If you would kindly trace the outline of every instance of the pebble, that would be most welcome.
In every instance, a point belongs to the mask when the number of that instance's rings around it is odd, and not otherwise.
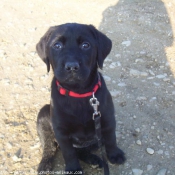
[[[121,63],[119,62],[112,62],[109,66],[109,68],[113,69],[117,67],[120,67],[121,65]]]
[[[142,175],[143,171],[144,170],[136,169],[132,169],[133,175]]]
[[[130,70],[130,75],[133,76],[139,76],[140,74],[141,73],[137,70],[133,69]]]
[[[6,147],[9,149],[12,149],[13,147],[11,143],[6,143]]]
[[[153,166],[151,165],[147,165],[147,171],[150,171],[151,170]]]
[[[151,70],[149,70],[150,75],[155,76],[155,73]]]
[[[105,60],[105,62],[112,62],[112,59],[111,59],[107,57]]]
[[[155,76],[159,79],[162,79],[166,77],[168,75],[166,74],[163,74]]]
[[[140,63],[144,62],[143,59],[136,59],[135,61],[136,63]]]
[[[137,118],[134,114],[133,118],[136,119]]]
[[[153,82],[155,83],[152,83],[156,86],[160,86],[160,83]]]
[[[170,78],[164,78],[163,81],[166,82],[170,82]]]
[[[120,58],[121,58],[121,54],[116,54],[115,57]]]
[[[21,161],[21,158],[18,158],[15,154],[12,158],[14,162],[18,162]]]
[[[160,155],[163,154],[163,150],[159,150],[156,152]]]
[[[121,91],[120,91],[112,90],[114,91],[110,91],[111,96],[113,97],[117,97],[121,95]]]
[[[136,128],[135,131],[138,133],[140,133],[140,128]]]
[[[139,140],[137,140],[136,143],[138,145],[142,145],[142,142]]]
[[[141,51],[140,53],[141,55],[145,55],[146,53],[146,51]]]
[[[146,149],[147,153],[152,154],[150,155],[154,154],[154,150],[152,148],[148,148]]]
[[[131,41],[127,40],[129,41],[124,41],[123,40],[122,45],[125,45],[127,47],[131,45]]]
[[[140,75],[143,76],[148,76],[148,73],[146,72],[140,72]]]
[[[147,97],[141,96],[139,98],[138,96],[136,100],[141,101],[146,101],[147,99]]]
[[[111,81],[111,78],[109,76],[103,75],[103,77],[105,80],[106,81]]]
[[[141,72],[137,70],[133,69],[130,70],[130,75],[133,76],[148,76],[148,73],[146,72]]]
[[[156,174],[159,175],[166,175],[167,169],[162,169]]]
[[[126,86],[126,84],[122,82],[117,84],[119,85],[118,86],[122,87]]]

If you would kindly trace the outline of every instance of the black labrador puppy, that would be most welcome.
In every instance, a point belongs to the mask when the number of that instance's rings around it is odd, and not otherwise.
[[[104,60],[111,50],[112,44],[110,39],[96,29],[91,25],[86,25],[74,23],[68,23],[59,26],[51,27],[40,40],[36,47],[37,53],[46,64],[48,72],[49,72],[51,64],[54,74],[51,86],[51,101],[49,105],[45,105],[39,112],[37,122],[37,128],[40,139],[43,146],[43,153],[41,161],[38,168],[38,172],[52,170],[52,165],[57,148],[59,146],[62,152],[66,167],[64,170],[73,172],[82,171],[79,161],[79,159],[84,161],[84,162],[102,167],[102,160],[97,156],[91,153],[91,149],[97,142],[95,134],[95,130],[93,116],[94,110],[89,101],[92,97],[94,92],[95,96],[100,103],[98,110],[101,114],[101,132],[108,160],[114,164],[123,164],[125,160],[124,152],[117,147],[115,131],[116,125],[114,111],[114,107],[111,96],[107,88],[102,76],[98,71],[98,67],[102,69]]]

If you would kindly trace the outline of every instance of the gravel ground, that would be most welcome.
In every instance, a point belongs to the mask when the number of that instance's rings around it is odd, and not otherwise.
[[[109,89],[113,97],[116,110],[116,114],[117,128],[116,133],[119,146],[126,152],[127,162],[121,166],[110,165],[111,175],[175,175],[175,61],[175,44],[174,40],[175,28],[175,0],[169,0],[99,0],[95,1],[91,0],[87,1],[73,0],[51,0],[53,1],[40,0],[36,1],[32,0],[1,0],[0,5],[0,77],[0,116],[0,174],[6,175],[11,174],[35,174],[42,154],[41,146],[36,131],[36,118],[38,110],[46,103],[49,103],[50,93],[50,81],[52,77],[52,73],[47,74],[46,67],[37,55],[35,50],[35,46],[39,39],[50,26],[57,25],[68,22],[74,22],[92,24],[112,39],[113,43],[113,48],[111,53],[107,58],[102,72],[106,80]],[[100,175],[101,171],[93,168],[82,163],[85,171],[85,175]],[[63,170],[64,163],[59,151],[55,165],[55,169],[59,170]]]

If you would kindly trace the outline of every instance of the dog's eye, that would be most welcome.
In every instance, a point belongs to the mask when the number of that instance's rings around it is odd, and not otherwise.
[[[87,42],[83,42],[81,45],[81,49],[89,49],[90,48],[90,44]]]
[[[60,42],[58,42],[54,44],[53,47],[58,50],[62,49],[63,48],[63,44]]]

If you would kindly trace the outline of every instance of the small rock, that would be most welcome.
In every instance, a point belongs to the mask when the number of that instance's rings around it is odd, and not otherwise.
[[[162,79],[166,77],[168,75],[166,74],[161,74],[163,75],[159,75],[155,76],[159,79]]]
[[[91,165],[92,168],[95,169],[99,166],[97,165]]]
[[[13,149],[11,148],[13,147],[11,143],[6,143],[6,147],[9,149]]]
[[[154,150],[152,148],[148,148],[146,149],[147,153],[152,154],[150,155],[154,154]]]
[[[149,70],[149,73],[153,76],[155,76],[155,73],[151,70]]]
[[[142,145],[142,142],[139,140],[137,140],[136,143],[138,145]]]
[[[126,84],[122,82],[117,84],[119,85],[118,86],[122,87],[126,86]]]
[[[115,57],[120,58],[121,58],[121,54],[116,54]]]
[[[136,119],[137,118],[134,114],[133,118]]]
[[[153,126],[151,126],[151,129],[154,130],[156,128]]]
[[[151,165],[147,165],[147,171],[150,171],[151,170],[153,166]]]
[[[144,62],[143,59],[136,59],[135,61],[136,63],[140,63]]]
[[[105,60],[105,62],[112,62],[112,59],[111,59],[107,57]]]
[[[155,83],[152,83],[156,86],[160,86],[160,83],[153,82]]]
[[[136,169],[132,169],[133,175],[142,175],[143,171],[144,170]]]
[[[140,53],[141,55],[145,55],[146,53],[146,51],[141,51]]]
[[[149,77],[146,79],[150,80],[154,79],[154,77]]]
[[[170,78],[164,78],[163,81],[166,82],[170,82]]]
[[[105,80],[106,81],[111,81],[111,78],[109,76],[103,75],[103,77]]]
[[[131,45],[131,41],[127,40],[129,41],[124,41],[123,40],[122,45],[125,45],[127,47]]]
[[[113,90],[115,91],[110,91],[111,96],[113,97],[117,97],[121,95],[121,91],[119,91]]]
[[[135,131],[138,133],[140,133],[140,128],[136,128]]]
[[[156,174],[159,175],[166,175],[167,169],[162,169]]]
[[[140,72],[141,77],[142,76],[146,76],[144,77],[148,76],[148,73],[146,72]]]
[[[133,69],[130,70],[130,75],[133,76],[140,76],[140,71]]]
[[[121,63],[119,62],[113,62],[108,66],[112,69],[113,69],[117,67],[120,67],[121,65]]]
[[[170,150],[174,149],[174,146],[169,146]]]
[[[159,150],[156,152],[160,155],[163,154],[163,150]]]
[[[12,158],[14,162],[20,162],[21,160],[21,158],[18,158],[15,154]]]
[[[147,99],[147,97],[141,96],[139,98],[138,96],[136,100],[141,101],[146,101]]]

